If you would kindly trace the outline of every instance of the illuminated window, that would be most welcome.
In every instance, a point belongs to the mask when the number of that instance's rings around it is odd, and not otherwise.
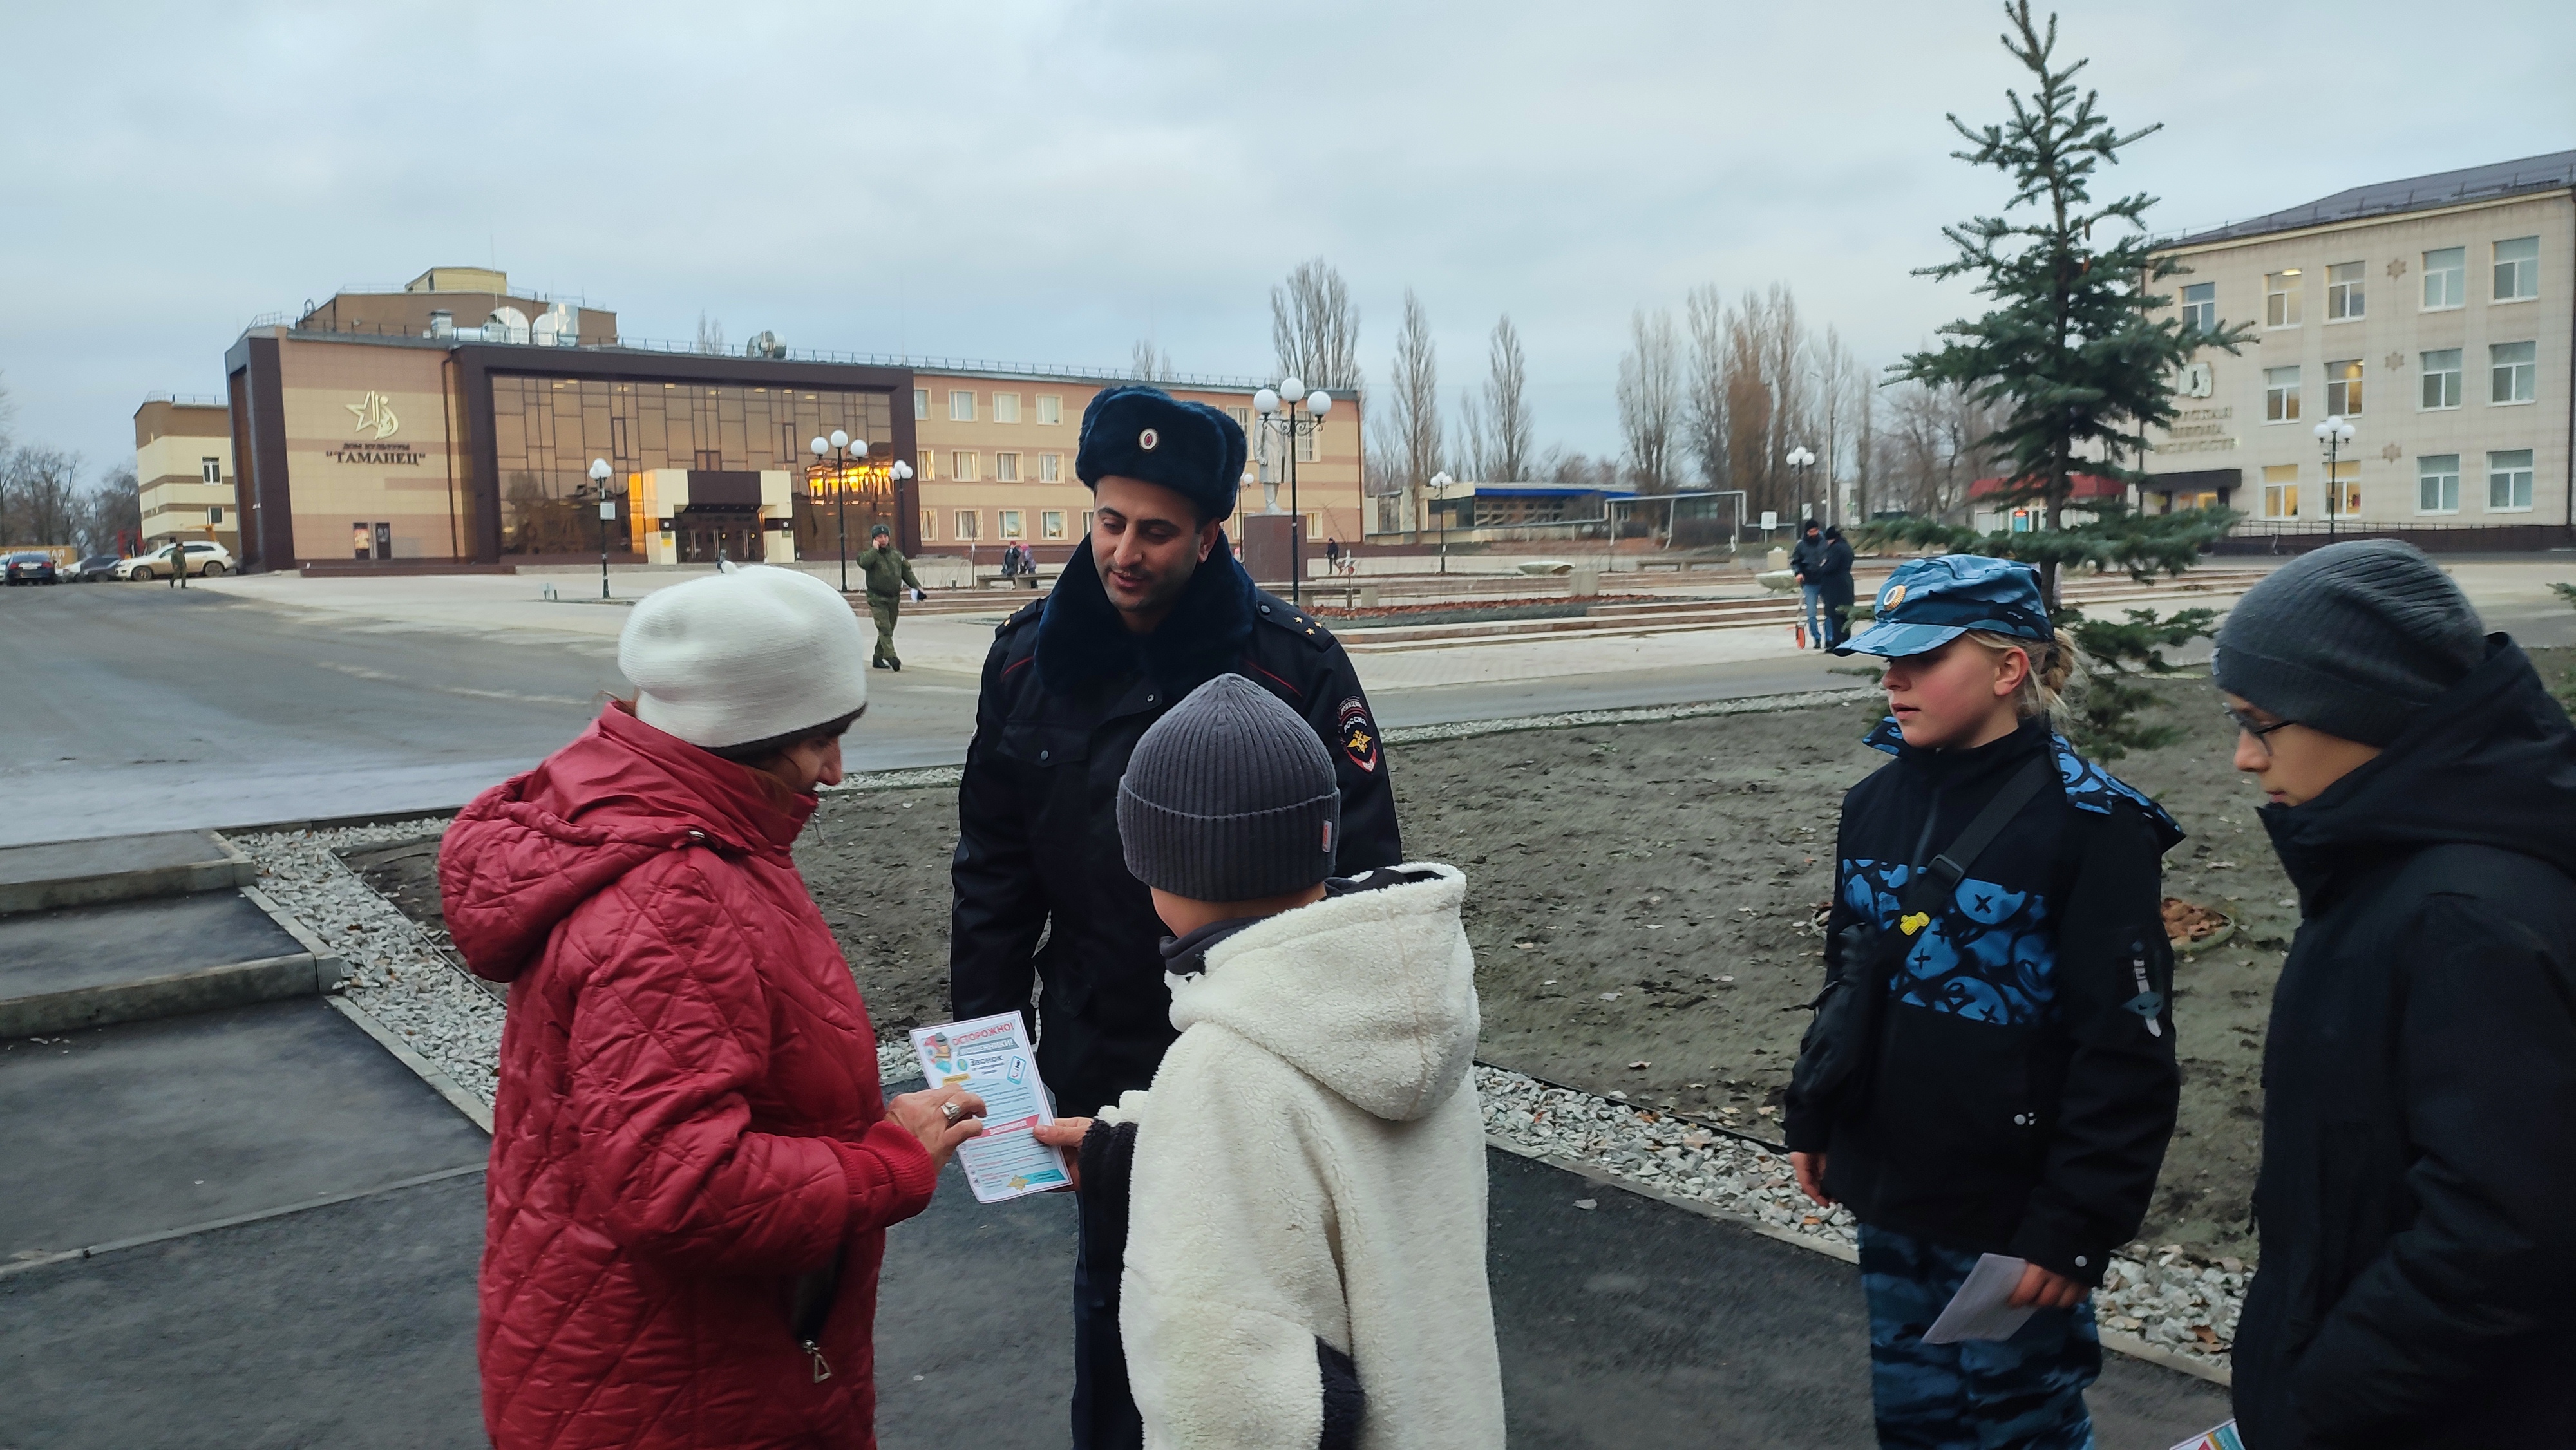
[[[1041,425],[1059,425],[1062,420],[1062,398],[1057,395],[1036,395],[1035,400],[1035,422]]]
[[[2493,300],[2500,302],[2534,299],[2538,296],[2538,238],[2534,236],[2493,243]]]
[[[2424,351],[2419,355],[2421,375],[2419,407],[2425,410],[2457,409],[2462,403],[2462,349]]]
[[[2214,282],[2186,285],[2181,291],[2183,327],[2188,331],[2208,333],[2217,331]]]
[[[2300,416],[2300,369],[2296,366],[2265,369],[2265,417],[2267,422],[2285,422],[2298,420]]]
[[[917,453],[916,468],[916,478],[920,481],[930,481],[935,475],[933,464],[934,453],[929,450],[921,450]]]
[[[1061,455],[1053,453],[1038,454],[1038,481],[1044,483],[1053,483],[1061,481]]]
[[[2302,274],[2297,268],[2265,276],[2265,326],[2273,328],[2296,326],[2302,322]]]
[[[2363,318],[2365,300],[2362,262],[2329,265],[2327,276],[2327,321],[2345,321]]]
[[[1016,424],[1020,422],[1020,398],[1016,393],[997,393],[993,395],[993,421],[1000,424]]]
[[[2350,417],[2361,415],[2363,408],[2363,362],[2356,359],[2329,362],[2324,366],[2327,383],[2326,400],[2329,416]]]
[[[2499,405],[2529,403],[2536,397],[2536,343],[2525,341],[2490,345],[2491,381],[2490,403]]]
[[[2488,511],[2525,511],[2533,508],[2534,475],[2534,450],[2491,451],[2487,456],[2489,489]]]
[[[2465,248],[2455,247],[2424,252],[2422,257],[2424,273],[2423,310],[2445,310],[2462,307],[2465,296]]]
[[[956,510],[954,514],[955,529],[954,538],[959,541],[971,542],[980,538],[979,513],[974,510]]]
[[[2359,460],[2339,459],[2331,467],[2332,476],[2326,490],[2330,513],[2341,518],[2357,517],[2361,511],[2361,492],[2358,480]]]
[[[916,420],[927,420],[929,416],[929,389],[916,388],[913,392],[913,415]]]
[[[2296,465],[2266,466],[2263,471],[2263,516],[2267,519],[2295,519],[2299,513],[2298,470]]]
[[[935,518],[936,510],[924,506],[920,511],[920,538],[926,542],[936,538]]]
[[[951,453],[951,464],[948,475],[949,481],[962,482],[973,482],[979,479],[978,455],[971,451],[956,451]]]
[[[2419,490],[2417,512],[2424,514],[2441,514],[2458,513],[2460,504],[2459,454],[2422,456],[2418,458]]]
[[[995,455],[995,465],[994,478],[996,482],[1020,482],[1020,455],[1016,453],[1002,452]]]
[[[999,537],[1005,540],[1019,540],[1025,537],[1023,510],[1013,509],[998,510],[999,528]]]
[[[954,390],[949,393],[949,416],[951,421],[974,421],[976,417],[975,394],[968,390]]]
[[[1042,510],[1041,515],[1041,533],[1043,540],[1060,541],[1066,538],[1067,513],[1063,510]]]

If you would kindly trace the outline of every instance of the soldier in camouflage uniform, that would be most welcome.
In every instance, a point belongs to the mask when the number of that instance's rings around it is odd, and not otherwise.
[[[865,590],[876,631],[876,643],[871,666],[900,672],[901,666],[893,641],[903,589],[919,591],[922,587],[906,557],[893,547],[890,529],[880,524],[870,531],[871,547],[857,555],[857,562],[865,578]]]

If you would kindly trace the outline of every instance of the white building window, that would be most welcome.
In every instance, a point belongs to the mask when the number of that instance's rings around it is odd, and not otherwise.
[[[2526,449],[2490,452],[2487,456],[2488,470],[2488,512],[2527,511],[2533,507],[2534,472],[2534,451]]]
[[[961,509],[954,512],[955,531],[953,536],[957,541],[972,542],[980,537],[979,511]]]
[[[2265,276],[2265,327],[2272,328],[2299,326],[2302,320],[2302,273],[2296,268]]]
[[[2214,283],[2187,284],[2181,291],[2182,311],[2182,323],[2185,330],[2202,333],[2214,333],[2217,329]]]
[[[969,390],[952,390],[949,394],[949,417],[951,421],[974,421],[976,417],[975,394]]]
[[[201,482],[206,485],[217,486],[221,485],[221,459],[217,457],[203,457],[201,461]]]
[[[206,509],[208,526],[219,527],[224,523],[224,510],[222,506],[210,506]]]
[[[2419,491],[2417,509],[2418,514],[2450,514],[2459,512],[2460,499],[2459,454],[2422,456],[2418,458]]]
[[[1020,454],[999,451],[995,456],[995,481],[1015,483],[1020,481]]]
[[[1000,424],[1016,424],[1020,422],[1020,397],[1015,393],[998,393],[993,394],[993,421]]]
[[[950,482],[974,482],[979,478],[978,455],[974,451],[952,451],[950,469],[948,475]]]
[[[2341,459],[2332,464],[2326,492],[2331,513],[2338,518],[2356,518],[2362,511],[2361,488],[2358,480],[2359,460]]]
[[[2327,321],[2353,321],[2362,318],[2365,311],[2363,264],[2358,262],[2329,265],[2327,276]]]
[[[929,507],[923,507],[920,511],[920,538],[926,542],[936,538],[936,529],[935,525],[936,511]]]
[[[2538,238],[2535,236],[2496,242],[2493,247],[2493,301],[2502,302],[2532,299],[2538,297]]]
[[[1086,510],[1081,512],[1081,527],[1083,535],[1087,538],[1093,530],[1095,516],[1093,511]]]
[[[1320,446],[1320,428],[1310,427],[1298,433],[1296,443],[1296,461],[1300,463],[1313,463],[1318,461]]]
[[[2520,404],[2534,401],[2536,394],[2536,343],[2525,341],[2490,345],[2491,404]]]
[[[1062,398],[1057,395],[1035,395],[1035,422],[1040,425],[1059,425],[1062,420]]]
[[[2265,369],[2265,417],[2267,422],[2291,422],[2300,419],[2300,369],[2294,366]]]
[[[1041,531],[1043,540],[1060,541],[1067,537],[1066,530],[1067,519],[1066,510],[1041,510]]]
[[[2465,248],[2456,247],[2423,252],[2423,310],[2445,310],[2462,307],[2465,297]]]
[[[1248,437],[1253,426],[1252,411],[1249,406],[1230,405],[1225,408],[1226,412]]]
[[[999,524],[999,537],[1005,540],[1020,540],[1025,537],[1024,511],[1016,509],[1003,509],[998,512]]]
[[[927,420],[929,416],[929,389],[917,388],[913,390],[913,415],[916,420]]]
[[[2427,350],[2419,355],[2421,376],[2420,407],[2425,410],[2457,409],[2462,403],[2462,349]]]
[[[2327,381],[2326,404],[2329,416],[2354,417],[2363,412],[2363,361],[2355,359],[2328,362],[2324,367]]]
[[[1054,453],[1043,453],[1038,456],[1038,481],[1042,483],[1055,483],[1061,481],[1061,455]]]
[[[916,475],[919,480],[928,481],[936,477],[933,464],[934,456],[932,450],[918,450],[916,462]]]
[[[2263,471],[2263,517],[2267,519],[2291,519],[2297,517],[2299,509],[2298,486],[2298,469],[2296,465],[2266,466]]]

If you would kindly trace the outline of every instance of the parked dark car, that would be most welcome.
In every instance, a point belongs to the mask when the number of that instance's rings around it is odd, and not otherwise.
[[[47,555],[29,552],[10,554],[5,563],[5,583],[11,586],[23,584],[55,584],[59,582],[59,575],[53,559]]]
[[[112,554],[85,557],[80,560],[70,569],[63,572],[62,577],[69,582],[91,582],[114,579],[116,566],[121,560],[121,556]]]

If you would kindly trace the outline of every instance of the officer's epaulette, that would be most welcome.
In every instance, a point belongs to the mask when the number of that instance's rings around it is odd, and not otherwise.
[[[1298,636],[1318,650],[1331,646],[1335,639],[1328,630],[1301,607],[1263,591],[1256,591],[1255,600],[1256,618]]]
[[[1027,604],[1012,614],[996,627],[996,639],[1006,637],[1023,627],[1035,623],[1042,615],[1044,603],[1042,599]]]

